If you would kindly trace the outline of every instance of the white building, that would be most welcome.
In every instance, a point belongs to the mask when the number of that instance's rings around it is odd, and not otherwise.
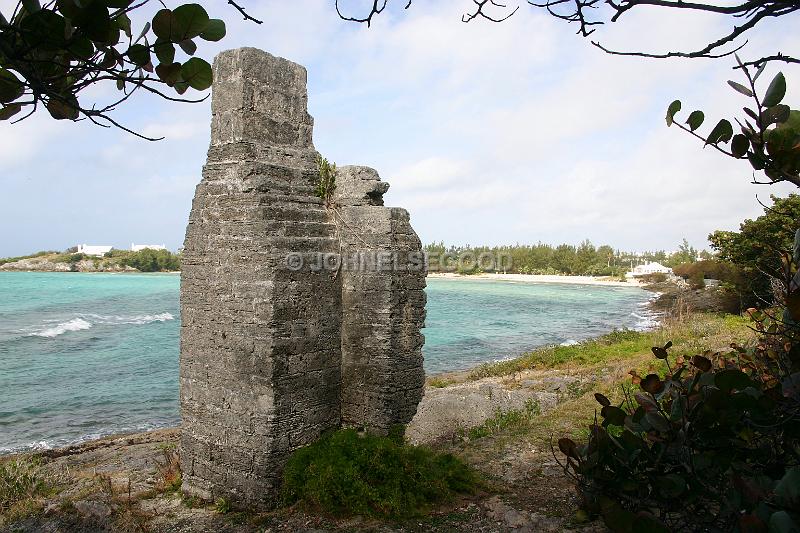
[[[652,262],[634,267],[632,271],[626,273],[626,278],[638,277],[657,273],[672,274],[672,269],[655,262]]]
[[[146,249],[157,250],[166,250],[166,246],[162,244],[163,245],[154,245],[150,244],[138,245],[131,243],[131,252],[138,252]]]
[[[112,246],[89,245],[85,244],[77,245],[77,252],[85,255],[101,257],[112,250]]]

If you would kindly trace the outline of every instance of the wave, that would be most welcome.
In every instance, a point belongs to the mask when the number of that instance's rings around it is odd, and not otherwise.
[[[68,321],[30,333],[29,335],[48,338],[52,338],[66,333],[72,331],[78,331],[90,329],[93,325],[91,323],[81,318],[75,318]]]
[[[562,342],[558,345],[563,346],[573,346],[579,344],[578,340],[570,339],[569,340]]]
[[[174,315],[168,312],[163,312],[165,313],[127,316],[113,315],[80,314],[73,318],[56,324],[47,324],[43,326],[33,326],[22,331],[29,336],[52,338],[71,332],[87,330],[96,325],[144,325],[152,323],[170,321],[175,319]]]
[[[157,423],[146,423],[123,426],[101,428],[93,432],[78,436],[56,438],[49,440],[40,440],[14,446],[0,446],[0,456],[10,454],[48,450],[81,444],[87,442],[100,439],[111,436],[147,432],[172,427],[176,427],[179,422],[172,422],[166,421]]]

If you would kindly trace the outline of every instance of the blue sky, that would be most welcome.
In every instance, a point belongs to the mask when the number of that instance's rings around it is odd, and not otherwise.
[[[411,9],[390,11],[376,19],[372,27],[340,21],[328,0],[250,0],[251,14],[266,21],[260,26],[243,22],[222,2],[206,3],[211,15],[227,19],[228,35],[221,43],[203,43],[197,53],[207,58],[224,48],[255,46],[305,65],[309,72],[310,113],[315,117],[315,145],[322,154],[338,163],[374,166],[391,185],[386,204],[406,207],[422,240],[477,244],[578,242],[586,238],[627,250],[674,249],[684,236],[696,247],[705,247],[707,234],[716,229],[735,229],[740,221],[762,211],[754,195],[787,194],[791,188],[752,186],[747,165],[726,158],[664,123],[665,108],[675,97],[683,100],[685,110],[704,109],[710,123],[746,101],[726,86],[733,60],[658,61],[607,56],[573,33],[576,29],[525,5],[506,23],[460,22],[461,14],[472,5],[468,0],[415,2]],[[17,125],[0,124],[0,257],[45,249],[63,249],[81,242],[127,247],[132,242],[164,243],[173,250],[181,245],[194,188],[199,181],[209,140],[210,104],[173,104],[143,94],[119,110],[116,117],[133,129],[168,138],[152,144],[116,130],[52,120],[43,113]],[[667,49],[701,43],[730,28],[713,16],[680,16],[653,9],[598,31],[596,37],[617,48]],[[795,16],[764,25],[741,54],[747,58],[800,47]],[[790,86],[787,100],[797,102],[800,92],[796,68],[784,68]],[[111,87],[92,92],[99,102],[115,96]],[[770,69],[762,77],[766,84],[776,69]]]

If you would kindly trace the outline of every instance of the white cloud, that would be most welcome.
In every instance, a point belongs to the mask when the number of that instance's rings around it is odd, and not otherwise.
[[[673,248],[684,235],[696,246],[703,246],[706,233],[718,228],[735,228],[739,221],[761,211],[753,196],[771,191],[748,184],[748,165],[727,159],[664,123],[665,106],[676,97],[684,102],[683,118],[693,108],[705,109],[710,123],[744,104],[724,83],[735,76],[731,61],[657,61],[607,56],[574,34],[574,28],[526,5],[505,24],[459,22],[469,2],[420,2],[377,18],[372,28],[338,20],[330,2],[261,0],[247,7],[264,25],[245,23],[222,3],[208,10],[228,20],[228,36],[220,43],[202,43],[197,54],[208,58],[223,48],[252,45],[308,66],[311,110],[316,119],[315,144],[327,157],[341,164],[367,164],[392,184],[386,203],[408,208],[422,239],[477,243],[579,241],[586,237],[628,249]],[[123,243],[146,236],[176,247],[182,240],[190,200],[205,159],[210,119],[208,104],[173,104],[143,95],[121,106],[118,118],[146,135],[167,136],[165,141],[150,144],[119,131],[55,122],[42,115],[23,125],[0,124],[0,163],[6,171],[0,180],[15,183],[11,197],[0,198],[0,225],[14,228],[22,237],[0,239],[0,256],[53,245],[54,228],[68,219],[72,236],[99,231]],[[654,8],[600,29],[595,36],[614,48],[660,50],[694,46],[728,27],[713,16],[669,16]],[[752,38],[745,57],[800,47],[797,32],[774,32],[775,24]],[[90,212],[65,203],[78,197],[110,202],[108,209]],[[800,99],[800,86],[787,69],[790,101]],[[150,211],[143,227],[141,211]]]

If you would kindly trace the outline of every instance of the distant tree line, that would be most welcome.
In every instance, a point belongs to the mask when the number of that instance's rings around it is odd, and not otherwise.
[[[511,257],[511,266],[506,272],[511,273],[549,275],[621,276],[637,265],[654,261],[672,267],[682,263],[693,262],[700,258],[711,258],[710,254],[705,251],[699,252],[684,239],[676,252],[669,253],[663,250],[648,252],[625,252],[608,245],[595,246],[591,241],[585,240],[577,245],[567,244],[553,245],[541,243],[530,245],[478,246],[449,246],[441,242],[428,244],[423,248],[428,255],[441,257],[446,254],[455,261],[455,257],[468,252],[475,254],[489,253],[496,256],[505,255]],[[478,273],[477,267],[465,272],[461,272],[455,264],[453,270],[466,274]]]

